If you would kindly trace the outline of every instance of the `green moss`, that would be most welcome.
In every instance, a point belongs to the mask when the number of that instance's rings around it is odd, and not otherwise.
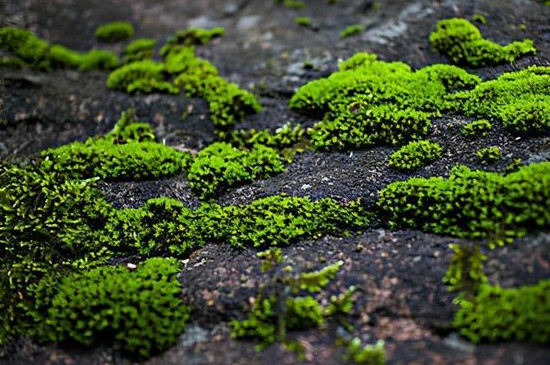
[[[275,149],[260,145],[254,146],[250,151],[240,150],[226,143],[216,142],[201,150],[195,158],[189,169],[188,175],[190,186],[200,194],[203,198],[210,197],[229,187],[260,178],[265,178],[281,172],[285,169],[280,157]]]
[[[358,231],[368,227],[371,217],[358,200],[343,204],[329,198],[313,201],[306,197],[269,196],[255,201],[248,205],[230,206],[225,209],[229,221],[234,228],[226,234],[226,241],[236,246],[249,245],[259,247],[288,245],[304,238],[318,238],[331,233],[340,233],[344,230]]]
[[[217,27],[209,30],[200,28],[191,27],[187,29],[179,31],[173,36],[161,50],[161,55],[165,56],[173,51],[178,46],[184,46],[205,45],[213,39],[221,37],[225,34],[225,28]]]
[[[544,343],[550,342],[550,280],[543,280],[535,285],[522,286],[517,288],[503,288],[486,284],[480,286],[478,294],[471,300],[459,299],[460,308],[455,317],[453,323],[459,329],[461,334],[474,342],[479,342],[483,340],[494,341],[510,340],[529,341]]]
[[[152,60],[144,60],[130,63],[119,68],[111,72],[107,80],[107,87],[114,89],[123,90],[129,93],[142,93],[161,92],[175,94],[179,94],[179,89],[167,81],[165,81],[166,66],[162,63],[156,62]]]
[[[392,167],[405,171],[410,172],[435,161],[440,158],[442,149],[440,145],[429,141],[424,140],[422,141],[414,141],[409,143],[390,155],[389,164]]]
[[[36,289],[40,311],[35,312],[38,318],[39,334],[52,341],[61,342],[74,342],[86,346],[91,346],[100,343],[111,345],[120,350],[144,357],[148,357],[164,350],[176,342],[179,335],[184,331],[189,312],[181,299],[181,286],[178,278],[179,266],[177,260],[171,259],[153,258],[139,265],[136,271],[131,271],[124,267],[99,267],[86,272],[71,275],[61,280],[57,287],[56,293],[51,297],[51,280],[40,283]]]
[[[311,18],[301,16],[303,17],[296,17],[295,19],[295,23],[298,25],[302,26],[307,27],[311,26],[312,23]]]
[[[432,45],[437,51],[446,55],[455,63],[469,65],[475,67],[513,62],[517,57],[536,53],[536,50],[531,40],[524,40],[520,42],[513,42],[505,46],[483,39],[483,38],[478,28],[465,19],[456,18],[452,18],[437,22],[437,29],[430,36],[430,41]]]
[[[476,155],[479,161],[482,165],[489,165],[497,162],[500,161],[501,157],[501,151],[499,147],[497,146],[490,146],[492,147],[482,148],[477,151]]]
[[[122,21],[116,21],[99,26],[95,31],[95,37],[99,40],[105,42],[116,42],[124,40],[132,37],[135,33],[134,28],[131,23]]]
[[[340,34],[340,38],[345,38],[357,35],[361,33],[365,30],[365,26],[362,24],[354,24],[356,25],[351,25],[345,28]]]
[[[307,6],[307,4],[302,1],[298,0],[276,0],[276,3],[280,4],[289,9],[300,10],[304,10]]]
[[[3,68],[9,68],[17,70],[23,69],[25,66],[25,62],[20,59],[16,57],[15,57],[3,56],[5,57],[0,57],[0,67]]]
[[[478,244],[451,244],[450,247],[453,252],[452,258],[443,281],[448,287],[449,291],[457,292],[464,298],[473,298],[479,292],[480,288],[488,282],[483,267],[483,263],[487,258],[482,252]]]
[[[415,178],[390,184],[379,193],[378,205],[392,227],[413,228],[436,233],[468,238],[489,239],[490,244],[502,243],[523,235],[527,232],[547,228],[550,224],[547,206],[550,196],[550,163],[545,162],[522,167],[516,172],[505,175],[495,173],[471,170],[463,166],[454,168],[449,178]]]
[[[125,48],[123,56],[123,63],[131,63],[136,61],[140,61],[146,59],[152,59],[154,56],[154,50],[158,42],[154,39],[148,38],[140,38],[128,44]]]
[[[483,14],[475,13],[472,17],[472,21],[476,22],[480,24],[487,24],[487,20],[485,16]]]
[[[492,124],[488,120],[484,119],[480,119],[467,124],[462,128],[462,134],[468,137],[473,138],[481,138],[487,136],[492,129]]]
[[[384,348],[384,341],[379,340],[376,344],[372,345],[362,345],[360,338],[355,338],[349,342],[347,346],[347,352],[345,356],[344,355],[345,360],[350,361],[356,364],[377,365],[384,365],[386,362],[386,354]]]
[[[0,29],[0,47],[22,61],[27,65],[32,68],[42,69],[47,70],[53,67],[58,68],[72,68],[84,70],[97,69],[110,69],[114,67],[118,64],[118,59],[116,55],[110,51],[98,50],[92,50],[86,53],[77,52],[60,45],[55,44],[51,45],[47,42],[37,37],[31,32],[19,28],[5,27]]]
[[[45,160],[54,162],[56,170],[68,175],[74,179],[85,179],[93,177],[98,177],[105,180],[142,180],[174,175],[183,172],[189,164],[190,158],[189,154],[178,151],[168,146],[155,142],[152,128],[145,123],[131,123],[132,115],[124,114],[113,130],[103,138],[91,138],[84,142],[74,142],[57,148],[44,151],[41,156]]]

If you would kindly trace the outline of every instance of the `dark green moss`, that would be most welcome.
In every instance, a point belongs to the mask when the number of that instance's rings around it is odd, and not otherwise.
[[[490,147],[482,148],[477,151],[476,155],[479,161],[482,165],[489,165],[498,162],[501,158],[501,151],[499,147],[497,146],[492,146]]]
[[[56,286],[55,294],[51,294],[53,284],[50,279],[42,281],[35,289],[38,307],[34,314],[38,323],[37,333],[49,340],[59,342],[74,342],[86,346],[101,344],[112,345],[116,348],[143,357],[147,357],[165,350],[176,341],[179,335],[184,331],[186,322],[189,317],[189,311],[181,299],[181,286],[177,277],[179,270],[178,260],[172,259],[152,258],[139,265],[135,272],[121,266],[113,267],[100,267],[64,278]]]
[[[392,167],[405,171],[410,172],[435,161],[441,156],[442,149],[440,145],[426,140],[414,141],[409,143],[390,155],[389,164]]]
[[[513,62],[517,57],[536,53],[536,49],[531,40],[524,40],[520,42],[513,42],[505,46],[489,41],[483,38],[478,28],[465,19],[455,18],[442,20],[437,23],[437,29],[431,34],[430,39],[431,44],[437,51],[446,55],[455,63],[469,65],[475,67]]]
[[[116,21],[99,26],[95,31],[95,37],[99,40],[105,42],[118,42],[132,37],[135,33],[133,25],[131,23],[122,21]]]
[[[449,234],[454,236],[481,239],[488,239],[491,244],[502,243],[531,231],[547,228],[550,224],[550,218],[547,207],[550,200],[550,163],[544,162],[519,168],[518,171],[506,175],[480,171],[472,171],[464,166],[453,168],[450,178],[413,178],[406,181],[394,182],[379,192],[378,205],[392,227],[413,228],[441,234]]]
[[[255,146],[250,150],[240,150],[226,143],[216,142],[201,150],[195,158],[189,169],[188,175],[190,186],[195,190],[204,198],[212,196],[226,188],[246,182],[253,181],[258,178],[265,178],[286,170],[277,151],[271,148],[260,145]]]

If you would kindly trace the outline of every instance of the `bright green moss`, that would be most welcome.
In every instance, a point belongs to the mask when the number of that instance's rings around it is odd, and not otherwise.
[[[488,120],[484,119],[480,119],[467,124],[462,128],[462,134],[468,137],[473,138],[481,138],[487,136],[492,129],[492,124]]]
[[[123,56],[123,63],[131,63],[136,61],[140,61],[146,59],[152,59],[154,55],[154,50],[156,46],[157,42],[155,39],[147,38],[140,38],[128,44],[125,48]]]
[[[523,135],[537,135],[550,132],[550,120],[547,115],[550,108],[550,67],[541,67],[533,66],[517,72],[502,74],[499,78],[481,83],[471,90],[459,92],[450,96],[453,111],[460,112],[472,117],[493,118],[501,121],[504,127],[513,133]]]
[[[228,135],[228,142],[237,147],[250,148],[257,144],[262,145],[280,150],[284,150],[305,142],[305,130],[300,126],[296,124],[293,128],[290,124],[286,124],[272,133],[267,130],[258,130],[252,129],[248,130],[240,129],[234,131]]]
[[[230,231],[225,239],[230,243],[237,246],[248,245],[259,247],[287,245],[304,238],[317,238],[329,233],[337,233],[347,230],[358,231],[364,229],[369,225],[371,217],[359,201],[353,201],[346,204],[342,204],[330,198],[313,201],[306,197],[271,196],[257,200],[248,205],[232,206],[226,207],[228,218],[234,228]]]
[[[426,140],[414,141],[409,143],[390,155],[389,164],[392,167],[408,172],[414,171],[421,167],[437,160],[441,155],[442,149],[440,145]]]
[[[181,299],[181,286],[177,276],[180,268],[176,259],[153,258],[139,265],[136,271],[131,271],[124,267],[99,267],[86,272],[71,275],[61,280],[54,295],[50,297],[52,283],[47,280],[36,287],[37,302],[40,306],[38,316],[45,316],[39,323],[39,333],[51,341],[64,342],[74,342],[86,346],[91,346],[99,343],[111,345],[120,350],[144,357],[148,357],[165,350],[176,341],[179,335],[184,331],[186,322],[189,317],[189,311]]]
[[[505,46],[483,39],[483,38],[478,28],[465,19],[455,18],[439,21],[437,24],[437,29],[431,34],[430,39],[431,44],[437,51],[446,55],[455,63],[468,65],[476,67],[512,62],[517,58],[522,56],[536,53],[536,50],[531,40],[524,40],[520,42],[513,42]]]
[[[188,175],[190,186],[200,194],[204,198],[212,196],[229,187],[260,178],[265,178],[281,172],[285,169],[280,157],[275,149],[260,145],[254,146],[250,151],[240,150],[226,143],[216,142],[200,151],[191,164]]]
[[[47,42],[37,37],[31,32],[18,28],[5,27],[0,29],[0,48],[9,52],[19,59],[23,61],[32,68],[45,69],[66,67],[84,70],[97,69],[110,69],[114,67],[118,64],[118,59],[116,55],[110,51],[98,50],[92,50],[86,53],[77,52],[60,45],[51,45]]]
[[[493,341],[511,340],[528,341],[543,343],[550,341],[550,280],[542,280],[537,285],[523,286],[516,288],[503,288],[486,284],[480,286],[478,294],[471,300],[458,300],[460,307],[454,319],[453,324],[460,329],[461,334],[474,342],[479,342],[484,340]]]
[[[501,158],[501,151],[499,147],[497,146],[492,146],[490,147],[482,148],[477,151],[476,155],[479,161],[482,165],[489,165],[498,162]]]
[[[312,23],[311,18],[307,17],[299,17],[295,18],[295,23],[298,25],[302,26],[307,27],[311,26]]]
[[[415,178],[390,184],[379,193],[378,205],[392,227],[414,228],[436,233],[468,238],[489,239],[490,244],[500,243],[525,234],[526,232],[547,228],[550,224],[550,215],[547,207],[550,200],[550,163],[544,162],[521,167],[515,172],[505,175],[481,171],[473,171],[463,166],[453,168],[450,178]]]
[[[105,42],[116,42],[124,40],[132,37],[135,33],[134,28],[131,23],[122,21],[118,21],[105,24],[98,27],[95,31],[95,37],[99,40]]]
[[[123,90],[129,93],[141,93],[162,92],[174,94],[179,94],[179,89],[167,81],[165,81],[166,66],[162,63],[156,62],[152,60],[144,60],[131,63],[123,66],[111,72],[107,80],[107,88]]]
[[[476,13],[472,16],[472,20],[480,24],[487,24],[487,20],[485,16],[484,15],[479,13]]]
[[[355,338],[349,342],[347,346],[347,352],[345,356],[344,355],[345,360],[350,361],[356,364],[375,365],[382,365],[386,364],[386,355],[384,347],[384,341],[379,340],[376,344],[372,345],[362,345],[360,338]]]
[[[52,45],[49,53],[50,63],[52,67],[63,67],[78,68],[82,70],[89,70],[93,69],[108,70],[118,66],[118,59],[115,54],[109,51],[101,50],[92,50],[86,53],[80,53],[59,45]]]
[[[32,67],[35,68],[42,68],[47,69],[49,66],[48,61],[49,43],[37,37],[32,33],[24,29],[11,27],[0,28],[0,45],[1,49],[9,52],[24,61]]]
[[[365,30],[365,26],[362,24],[354,24],[356,25],[351,25],[345,28],[340,34],[340,38],[345,38],[357,35],[361,33]]]
[[[68,175],[73,179],[84,179],[94,177],[98,177],[105,180],[142,180],[174,175],[183,172],[189,164],[190,158],[189,154],[178,151],[170,147],[154,141],[154,134],[152,128],[144,123],[134,123],[132,111],[123,114],[113,131],[102,138],[97,139],[91,138],[84,142],[75,142],[53,149],[42,152],[42,158],[47,161],[52,161],[56,170]]]
[[[276,3],[280,4],[289,9],[300,10],[304,10],[307,6],[307,4],[302,1],[298,0],[276,0]]]

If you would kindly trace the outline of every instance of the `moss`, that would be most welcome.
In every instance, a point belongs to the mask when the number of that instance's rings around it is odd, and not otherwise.
[[[453,292],[457,292],[464,298],[471,298],[475,296],[483,285],[487,284],[488,281],[483,268],[483,263],[487,258],[482,252],[478,244],[451,244],[450,247],[453,252],[453,255],[443,281],[448,287],[449,291]]]
[[[177,276],[179,269],[178,260],[171,259],[153,258],[139,265],[136,271],[131,271],[124,267],[101,267],[66,277],[57,286],[55,294],[51,296],[51,281],[45,280],[36,287],[37,302],[41,304],[35,314],[40,319],[38,333],[52,341],[63,342],[74,342],[86,346],[90,346],[100,343],[111,345],[120,350],[143,357],[148,357],[164,350],[174,343],[185,328],[185,324],[189,316],[189,311],[181,299],[181,286]]]
[[[392,167],[405,171],[410,172],[435,161],[440,158],[442,149],[440,145],[429,141],[424,140],[422,141],[414,141],[409,143],[390,155],[389,164]]]
[[[479,342],[484,340],[493,341],[511,340],[528,341],[543,343],[550,341],[550,280],[543,280],[535,285],[528,285],[515,288],[503,288],[486,284],[481,285],[478,293],[473,300],[465,300],[460,297],[458,301],[460,308],[455,317],[453,323],[459,329],[461,334],[474,342]]]
[[[165,81],[166,66],[162,63],[156,62],[152,60],[144,60],[130,63],[119,68],[111,72],[107,80],[107,87],[114,89],[123,90],[129,93],[142,93],[161,92],[175,94],[179,94],[179,89],[167,81]]]
[[[154,141],[154,135],[151,127],[143,123],[131,123],[132,118],[129,114],[124,114],[113,131],[103,138],[91,138],[84,142],[74,142],[57,148],[44,151],[41,156],[45,160],[54,162],[56,171],[69,175],[72,179],[84,179],[96,177],[106,180],[123,180],[127,179],[140,180],[170,176],[183,172],[189,164],[190,160],[189,154],[178,151],[170,147]]]
[[[546,209],[550,196],[550,163],[545,162],[522,167],[516,172],[505,175],[495,173],[471,170],[463,166],[454,168],[449,178],[415,178],[390,184],[379,193],[378,205],[391,227],[414,228],[436,233],[476,239],[488,239],[491,245],[506,242],[527,232],[547,228],[550,224],[550,217]]]
[[[78,52],[56,44],[51,45],[30,32],[19,28],[5,27],[0,29],[0,48],[10,53],[25,64],[32,68],[47,70],[51,68],[71,68],[84,70],[97,69],[110,69],[114,67],[118,64],[118,59],[116,55],[110,51],[98,50],[92,50],[86,53]]]
[[[148,38],[140,38],[130,43],[125,47],[123,55],[123,63],[131,63],[136,61],[140,61],[146,59],[152,59],[154,56],[154,50],[158,42],[154,39]]]
[[[186,46],[205,45],[213,39],[221,37],[225,34],[225,28],[217,27],[209,30],[200,28],[191,27],[187,29],[179,31],[173,36],[161,50],[161,55],[165,56],[170,53],[179,46]]]
[[[307,5],[305,2],[299,0],[276,0],[276,3],[280,4],[289,9],[300,10],[306,9]]]
[[[0,57],[0,67],[3,68],[9,68],[17,70],[23,69],[25,66],[25,62],[20,59],[16,57],[15,57],[3,56],[5,57]]]
[[[489,165],[497,162],[500,161],[501,157],[501,151],[499,147],[497,146],[492,146],[490,147],[482,148],[477,151],[476,155],[479,161],[482,165]]]
[[[455,18],[451,18],[437,22],[437,29],[430,36],[430,41],[433,47],[439,52],[446,55],[455,63],[469,65],[475,67],[513,62],[517,58],[522,56],[536,53],[536,50],[531,40],[524,40],[520,42],[513,42],[505,46],[489,41],[483,38],[478,28],[465,19]]]
[[[131,23],[122,21],[116,21],[99,26],[95,31],[95,37],[99,40],[105,42],[117,42],[133,37],[135,33],[133,25]]]
[[[354,24],[356,25],[351,25],[345,28],[340,34],[340,38],[345,38],[357,35],[361,33],[365,30],[365,26],[361,24]]]
[[[343,359],[350,361],[356,364],[377,365],[382,365],[386,364],[386,354],[384,348],[384,341],[379,340],[376,344],[372,345],[362,345],[360,338],[355,338],[349,342],[347,346],[347,352]]]
[[[311,26],[312,23],[311,18],[301,16],[303,17],[296,17],[295,19],[295,23],[298,25],[302,26],[307,27]]]
[[[484,15],[479,13],[475,13],[472,17],[472,21],[476,22],[480,24],[487,24],[487,20],[485,16]]]
[[[194,160],[189,169],[188,175],[190,186],[204,198],[211,197],[224,189],[244,182],[253,181],[258,178],[265,178],[284,171],[284,166],[276,150],[260,145],[254,146],[250,151],[240,150],[226,143],[216,142],[201,150]]]
[[[492,124],[488,120],[484,119],[480,119],[467,124],[462,128],[462,134],[468,137],[473,138],[481,138],[487,136],[492,129]]]

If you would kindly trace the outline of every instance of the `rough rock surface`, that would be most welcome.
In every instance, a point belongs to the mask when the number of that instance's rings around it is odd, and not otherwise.
[[[0,26],[22,26],[51,41],[83,51],[97,45],[92,33],[100,23],[122,19],[134,22],[138,36],[166,40],[174,31],[190,26],[225,26],[227,35],[200,49],[198,53],[218,67],[222,76],[258,93],[265,111],[244,121],[240,127],[274,129],[288,122],[311,125],[315,122],[287,109],[288,100],[298,86],[336,70],[338,61],[360,51],[377,52],[382,60],[400,60],[417,67],[447,60],[430,49],[428,36],[437,20],[452,16],[470,17],[477,12],[486,16],[489,24],[480,27],[486,37],[501,43],[531,37],[539,50],[538,56],[524,58],[511,65],[470,70],[486,79],[533,64],[550,66],[550,8],[529,0],[384,0],[377,11],[367,0],[343,0],[330,7],[326,1],[308,0],[306,10],[289,10],[272,1],[246,0],[5,0],[0,2]],[[360,235],[343,238],[328,237],[315,241],[305,241],[283,250],[289,263],[300,268],[318,269],[323,263],[341,259],[346,263],[327,292],[337,292],[350,285],[358,286],[352,315],[362,339],[379,338],[387,340],[388,364],[550,364],[550,350],[541,345],[508,343],[474,345],[458,337],[450,325],[454,311],[452,297],[440,282],[452,255],[447,245],[458,240],[414,231],[389,231],[381,225]],[[165,95],[131,96],[105,88],[106,72],[55,71],[50,73],[3,71],[0,77],[0,158],[16,158],[31,155],[41,150],[109,131],[122,111],[135,105],[139,117],[154,125],[157,135],[169,144],[198,150],[215,139],[205,101]],[[181,275],[185,299],[194,308],[192,323],[177,345],[146,364],[296,364],[296,356],[275,345],[258,354],[251,342],[230,340],[227,320],[244,316],[261,276],[254,250],[209,244],[191,255]],[[263,196],[281,193],[318,198],[330,196],[345,200],[360,197],[372,201],[382,186],[409,176],[388,169],[386,160],[393,149],[382,147],[345,153],[304,152],[282,174],[227,191],[217,199],[222,204],[246,203]],[[419,176],[445,176],[454,164],[463,163],[480,169],[474,154],[479,148],[498,144],[503,150],[503,160],[490,169],[501,170],[515,159],[537,161],[550,159],[550,138],[517,139],[496,127],[482,142],[465,139],[457,127],[465,120],[437,120],[432,137],[444,147],[444,158],[414,173]],[[550,276],[550,235],[536,233],[490,253],[487,265],[490,282],[508,287],[531,283]],[[20,340],[0,353],[0,364],[129,364],[135,362],[108,349],[78,350]],[[183,175],[156,181],[110,183],[101,186],[109,200],[119,207],[137,207],[153,196],[175,197],[191,207],[199,203]],[[339,328],[330,326],[326,329],[291,334],[306,346],[306,362],[314,364],[342,364],[342,349],[334,344]],[[367,27],[361,35],[341,40],[339,34],[347,25],[362,23]],[[293,21],[296,16],[311,16],[313,28],[298,27]],[[316,70],[304,70],[301,66],[305,60],[313,62]],[[112,45],[113,50],[121,52],[121,45]]]

